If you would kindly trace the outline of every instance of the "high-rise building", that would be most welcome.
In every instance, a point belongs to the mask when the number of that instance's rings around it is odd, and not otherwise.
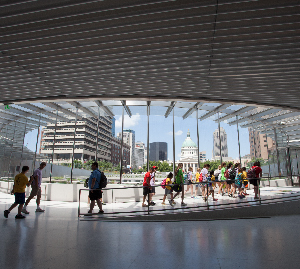
[[[152,161],[163,161],[168,160],[168,147],[166,142],[153,142],[151,143],[150,144],[150,153],[149,160]]]
[[[130,162],[131,163],[127,164],[131,166],[131,168],[136,168],[135,153],[135,131],[130,129],[126,130],[123,130],[123,143],[124,143],[130,146]],[[121,139],[122,139],[122,132],[119,132],[117,135],[118,138]]]
[[[199,152],[200,162],[206,162],[207,158],[206,160],[206,151],[201,151],[203,152]]]
[[[269,149],[269,154],[274,151],[275,147],[275,141],[273,141],[271,137],[266,137],[266,135],[261,133],[257,131],[253,131],[253,129],[249,127],[249,134],[250,150],[250,154],[251,158],[263,158],[264,160],[268,160],[268,151]]]
[[[135,143],[135,149],[136,159],[136,163],[137,167],[143,167],[143,166],[145,163],[145,144],[143,142],[139,141]]]
[[[53,151],[53,163],[71,163],[73,150],[74,138],[74,132],[75,134],[75,142],[74,159],[83,161],[86,160],[95,160],[97,133],[97,119],[95,118],[77,119],[76,126],[76,133],[75,130],[75,121],[74,119],[69,122],[57,122],[56,131],[55,128],[55,124],[51,123],[42,128],[42,135],[40,149],[40,153],[45,154],[51,157]],[[98,148],[97,159],[103,161],[111,162],[111,126],[112,122],[111,117],[105,116],[107,117],[102,116],[99,118],[98,143]]]
[[[112,137],[111,140],[111,162],[114,166],[118,166],[116,165],[120,164],[121,158],[121,139],[120,139],[116,137]],[[130,164],[130,146],[125,143],[123,143],[123,156],[122,154],[123,160],[123,167],[127,168],[125,167]]]
[[[212,159],[220,159],[220,139],[218,138],[221,138],[221,151],[222,157],[228,157],[227,137],[227,135],[223,127],[221,127],[220,130],[220,135],[219,133],[219,129],[216,129],[213,134],[213,155]]]
[[[112,117],[112,137],[115,137],[116,136],[115,131],[115,119],[116,118]]]

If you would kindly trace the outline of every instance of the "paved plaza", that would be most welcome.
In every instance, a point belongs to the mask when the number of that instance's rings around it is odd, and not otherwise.
[[[133,222],[103,221],[96,219],[89,221],[84,217],[77,219],[78,203],[47,201],[41,202],[46,213],[34,213],[35,207],[33,200],[28,207],[30,213],[25,220],[15,220],[16,210],[12,211],[7,220],[2,216],[0,227],[1,244],[0,251],[0,268],[101,268],[231,268],[298,268],[300,258],[298,254],[300,237],[299,232],[300,212],[296,215],[265,218],[219,220],[211,221],[152,222]],[[286,191],[291,191],[291,187],[276,189],[262,190],[262,196],[279,196],[286,195]],[[0,209],[2,213],[13,201],[13,196],[8,194],[0,193]],[[115,210],[114,205],[104,205],[104,211]],[[134,206],[130,203],[122,203],[124,211]],[[82,211],[88,210],[86,204],[82,206]],[[188,205],[192,203],[191,198],[186,198]],[[229,198],[223,197],[224,201]]]

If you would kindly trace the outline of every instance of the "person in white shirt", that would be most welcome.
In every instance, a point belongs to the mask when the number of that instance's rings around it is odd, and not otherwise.
[[[210,169],[210,164],[205,164],[203,169],[201,170],[202,178],[203,179],[202,182],[207,182],[208,172],[209,167]],[[206,184],[202,184],[201,188],[202,192],[202,198],[206,201],[207,201],[206,192]]]
[[[153,197],[155,194],[155,174],[157,170],[158,167],[157,166],[153,166],[154,171],[151,173],[151,177],[150,184],[152,187],[150,197],[150,205],[155,205],[154,200],[153,202]]]
[[[185,194],[187,193],[190,188],[191,190],[191,198],[196,198],[193,195],[193,176],[192,171],[193,173],[193,168],[191,167],[188,168],[188,172],[187,179],[188,179],[187,186],[187,191],[186,189]]]

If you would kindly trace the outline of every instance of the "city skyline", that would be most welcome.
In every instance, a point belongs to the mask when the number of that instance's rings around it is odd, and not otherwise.
[[[173,156],[173,147],[172,124],[173,123],[171,118],[166,119],[162,116],[150,116],[150,120],[149,143],[154,142],[164,142],[168,143],[168,159],[172,160]],[[196,144],[197,140],[196,119],[191,117],[184,120],[180,117],[175,117],[175,159],[180,160],[180,152],[182,144],[185,140],[187,131],[190,130],[191,138]],[[218,128],[218,124],[211,120],[199,121],[199,136],[200,146],[199,151],[206,151],[208,160],[212,159],[213,141],[213,132]],[[135,131],[135,141],[142,141],[147,147],[147,116],[136,114],[130,118],[125,116],[124,123],[124,129],[131,129]],[[221,127],[223,127],[227,133],[228,155],[234,159],[239,158],[238,149],[238,143],[236,126],[230,126],[225,123],[221,123]],[[249,133],[247,128],[240,128],[241,157],[250,153]],[[24,145],[35,152],[37,129],[25,135]],[[121,115],[115,115],[115,133],[121,132],[120,119]]]

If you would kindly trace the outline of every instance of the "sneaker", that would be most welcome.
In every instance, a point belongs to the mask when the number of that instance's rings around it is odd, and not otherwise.
[[[191,196],[191,198],[196,198],[193,196]]]
[[[37,208],[35,212],[44,212],[46,211],[40,208]]]
[[[23,208],[21,212],[25,214],[29,214],[30,212],[27,211],[26,208]]]
[[[18,214],[14,217],[17,219],[22,219],[27,218],[25,216],[20,214],[21,215]]]
[[[7,210],[5,210],[4,213],[4,217],[7,218],[8,218],[8,216],[10,212]]]
[[[169,203],[172,207],[173,205],[173,204],[171,200],[170,199]]]
[[[234,195],[230,194],[227,196],[231,197]]]
[[[144,204],[142,204],[142,207],[148,207],[148,205]]]
[[[152,200],[152,202],[150,202],[151,207],[152,206],[156,205],[156,202],[155,204]]]
[[[103,210],[98,210],[100,211],[97,213],[102,214],[105,212]]]
[[[259,197],[254,197],[254,200],[259,200]]]
[[[213,201],[218,201],[218,199],[213,199]]]
[[[162,202],[161,205],[166,205],[165,202]]]
[[[181,202],[181,206],[186,206],[187,204],[183,202]]]
[[[102,202],[102,205],[106,205],[106,203]]]
[[[238,195],[239,198],[242,199],[246,197],[242,195]]]
[[[177,203],[174,201],[171,203],[174,205]]]

